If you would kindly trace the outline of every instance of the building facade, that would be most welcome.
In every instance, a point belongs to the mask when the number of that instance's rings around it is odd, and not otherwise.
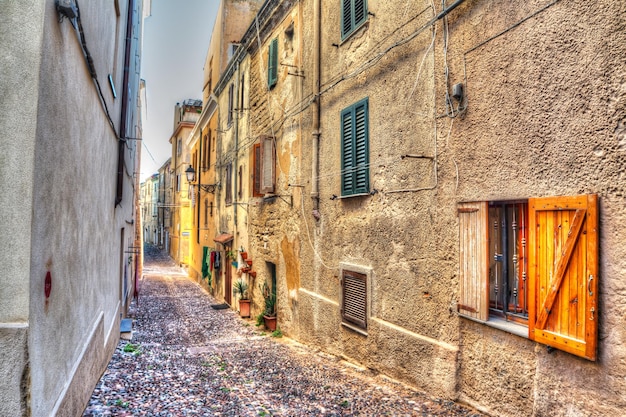
[[[174,110],[174,119],[173,132],[170,138],[170,143],[172,147],[171,167],[172,195],[171,225],[170,234],[170,256],[180,265],[188,265],[190,261],[190,238],[192,230],[192,205],[194,196],[191,191],[186,180],[185,170],[190,166],[191,160],[190,150],[186,141],[202,111],[202,101],[193,99],[187,99],[182,103],[177,103]]]
[[[25,6],[17,1],[4,2],[0,20],[0,41],[3,99],[0,103],[0,127],[3,133],[0,145],[4,158],[0,175],[3,191],[0,201],[3,214],[0,224],[2,247],[11,249],[0,254],[0,349],[2,356],[0,367],[0,416],[75,416],[81,414],[119,339],[119,324],[133,295],[136,238],[135,221],[138,193],[136,179],[141,127],[138,108],[142,1],[80,3],[66,2],[63,8],[51,0]],[[14,116],[18,108],[20,114],[18,124]]]
[[[199,122],[187,140],[192,153],[192,166],[196,174],[196,180],[192,188],[197,202],[194,212],[194,230],[191,248],[190,276],[203,283],[211,293],[233,305],[232,288],[234,280],[241,277],[243,261],[239,255],[248,235],[246,227],[247,203],[243,193],[244,181],[247,185],[249,171],[246,148],[248,113],[242,100],[247,76],[245,69],[237,66],[237,70],[226,76],[224,72],[237,55],[244,56],[239,49],[242,39],[262,2],[258,0],[227,0],[220,3],[205,62],[203,92],[204,108]],[[231,81],[224,94],[217,84],[225,76]],[[216,255],[220,257],[219,268],[213,268],[211,257]]]
[[[220,123],[218,139],[219,182],[218,231],[231,233],[235,249],[244,249],[254,261],[253,314],[263,310],[262,282],[271,285],[277,296],[279,327],[288,335],[416,386],[434,395],[461,401],[493,415],[619,415],[624,406],[624,305],[621,292],[625,250],[617,231],[625,229],[622,171],[626,95],[620,64],[626,55],[622,26],[626,5],[606,1],[593,5],[583,1],[542,1],[526,3],[451,1],[439,5],[419,0],[400,7],[390,2],[354,0],[339,2],[265,1],[216,87]],[[233,113],[237,86],[241,84],[250,147],[244,159]],[[254,145],[259,144],[259,161],[273,169],[256,171]],[[235,219],[245,218],[245,229],[236,227]],[[236,74],[250,73],[248,81]]]

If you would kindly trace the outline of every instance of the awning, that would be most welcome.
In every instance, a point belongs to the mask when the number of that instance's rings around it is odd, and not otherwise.
[[[214,238],[214,241],[221,244],[225,244],[233,240],[233,235],[231,234],[223,233]]]

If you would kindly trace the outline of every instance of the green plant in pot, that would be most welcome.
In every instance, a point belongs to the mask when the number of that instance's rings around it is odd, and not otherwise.
[[[242,279],[238,279],[233,286],[233,291],[234,295],[239,297],[239,301],[240,313],[241,317],[250,317],[250,300],[248,296],[248,291],[249,285]]]
[[[264,297],[264,303],[265,307],[263,315],[264,323],[266,329],[272,332],[276,330],[276,324],[277,320],[276,313],[276,296],[266,283],[264,283],[261,289]]]

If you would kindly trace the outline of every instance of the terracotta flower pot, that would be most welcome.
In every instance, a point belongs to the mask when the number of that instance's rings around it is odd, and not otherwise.
[[[249,300],[239,300],[240,314],[241,317],[248,318],[250,317],[250,305],[251,301]]]
[[[272,332],[276,330],[277,321],[277,317],[264,316],[264,323],[265,327],[268,331],[272,331]]]

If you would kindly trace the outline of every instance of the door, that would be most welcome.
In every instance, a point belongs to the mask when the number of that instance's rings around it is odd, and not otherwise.
[[[232,304],[232,268],[231,259],[225,255],[232,250],[230,246],[225,246],[225,250],[224,255],[222,258],[224,261],[224,265],[225,283],[224,281],[225,289],[224,297],[226,303],[230,305]]]

